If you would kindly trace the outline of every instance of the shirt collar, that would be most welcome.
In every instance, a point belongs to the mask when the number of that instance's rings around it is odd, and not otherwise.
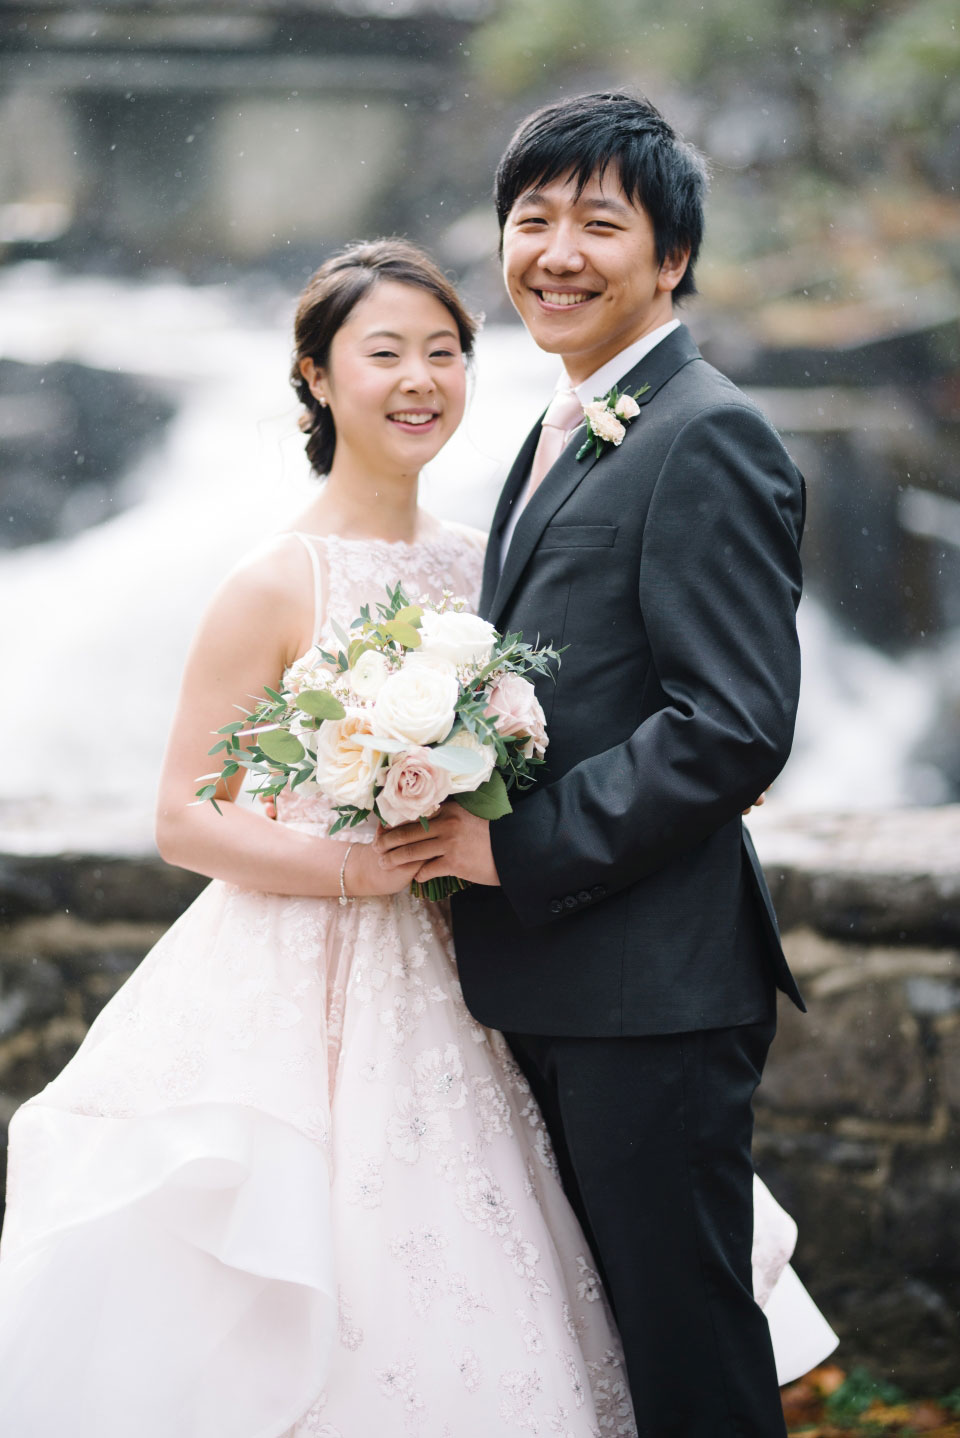
[[[615,383],[634,368],[652,349],[679,326],[682,321],[675,319],[647,333],[627,347],[576,386],[572,386],[565,371],[561,371],[556,389],[572,389],[583,405],[608,393]]]

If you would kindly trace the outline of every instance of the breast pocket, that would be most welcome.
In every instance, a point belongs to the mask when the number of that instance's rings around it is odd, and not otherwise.
[[[614,546],[619,526],[613,525],[578,525],[556,524],[548,527],[543,533],[538,544],[539,549],[595,548],[600,549]]]

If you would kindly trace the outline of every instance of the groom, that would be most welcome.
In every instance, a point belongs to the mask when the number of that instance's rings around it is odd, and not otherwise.
[[[544,779],[493,827],[452,803],[430,824],[380,833],[384,864],[422,854],[421,878],[453,872],[474,882],[453,904],[457,960],[467,1004],[481,1023],[503,1029],[548,1123],[565,1187],[597,1258],[619,1323],[640,1433],[648,1438],[769,1438],[785,1433],[767,1324],[751,1293],[752,1099],[775,1028],[775,987],[803,1006],[782,952],[769,895],[740,814],[779,773],[790,751],[800,680],[795,614],[802,584],[798,550],[804,515],[803,480],[763,414],[703,358],[673,307],[690,293],[702,234],[705,178],[702,162],[649,102],[619,94],[596,94],[548,105],[519,126],[495,179],[505,281],[512,301],[538,346],[563,360],[557,392],[513,464],[495,513],[480,609],[497,627],[565,648],[557,679],[537,684],[550,732]],[[582,458],[584,406],[614,387],[636,401],[619,443],[592,444]]]

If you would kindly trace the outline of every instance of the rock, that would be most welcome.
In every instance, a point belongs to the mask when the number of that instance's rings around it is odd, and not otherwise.
[[[62,1009],[64,1002],[64,983],[58,967],[50,961],[35,956],[20,958],[5,955],[0,968],[0,1041],[23,1028],[52,1017]]]
[[[781,1005],[779,1028],[757,1096],[757,1106],[782,1113],[832,1118],[847,1116],[886,1121],[924,1121],[932,1110],[931,1076],[919,1040],[918,1021],[911,1012],[902,981],[880,982],[869,979],[827,997],[808,995],[809,1012],[805,1017],[788,1004]]]
[[[172,922],[209,882],[201,876],[166,865],[159,857],[99,856],[68,854],[52,857],[34,857],[10,853],[0,856],[0,917],[12,919],[38,913],[66,912],[88,920],[118,919]]]
[[[904,1269],[911,1272],[952,1279],[960,1291],[960,1138],[954,1137],[951,1141],[923,1150],[913,1148],[896,1153],[884,1191],[882,1243],[884,1252],[896,1254]]]
[[[853,1283],[848,1277],[815,1289],[816,1296],[841,1340],[839,1353],[846,1368],[863,1365],[877,1377],[884,1378],[913,1393],[941,1395],[956,1388],[960,1379],[960,1290],[954,1285],[945,1288],[918,1278],[891,1273],[887,1264],[875,1264],[874,1274],[866,1271]],[[808,1276],[802,1265],[797,1267],[805,1282]]]
[[[960,805],[946,805],[941,808],[829,815],[778,815],[774,812],[751,816],[750,826],[783,930],[812,925],[821,934],[852,942],[906,943],[936,947],[958,945],[960,933]]]
[[[939,1052],[939,1070],[941,1090],[955,1120],[960,1119],[960,1023],[948,1021],[947,1025],[939,1026],[937,1034],[937,1041]]]
[[[880,1151],[869,1145],[857,1152],[848,1151],[845,1162],[838,1162],[838,1148],[817,1135],[791,1136],[771,1135],[759,1129],[754,1147],[756,1168],[779,1202],[790,1212],[798,1224],[799,1234],[796,1256],[799,1267],[810,1276],[811,1289],[817,1299],[842,1276],[855,1283],[861,1274],[873,1272],[883,1250],[879,1247],[883,1218],[881,1198],[877,1177],[882,1161]]]

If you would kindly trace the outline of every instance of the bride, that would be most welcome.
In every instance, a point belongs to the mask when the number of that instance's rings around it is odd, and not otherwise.
[[[297,309],[294,384],[304,407],[310,461],[327,482],[291,531],[277,535],[230,574],[202,622],[188,661],[161,780],[156,837],[164,859],[213,879],[97,1019],[75,1058],[12,1122],[7,1218],[0,1255],[0,1430],[24,1438],[172,1438],[364,1438],[377,1433],[463,1438],[516,1431],[573,1438],[636,1433],[616,1332],[588,1249],[561,1188],[543,1120],[502,1038],[472,1021],[460,995],[445,908],[409,896],[416,867],[384,869],[372,844],[373,824],[330,836],[331,808],[318,793],[281,796],[276,824],[220,784],[221,812],[191,803],[213,734],[311,650],[399,581],[410,596],[478,595],[484,537],[417,509],[418,474],[459,425],[476,326],[443,274],[415,247],[390,239],[352,248],[328,261],[312,278]],[[796,1234],[791,1221],[760,1186],[754,1259],[755,1294],[768,1308],[783,1381],[798,1375],[829,1351],[831,1336],[786,1263]]]

